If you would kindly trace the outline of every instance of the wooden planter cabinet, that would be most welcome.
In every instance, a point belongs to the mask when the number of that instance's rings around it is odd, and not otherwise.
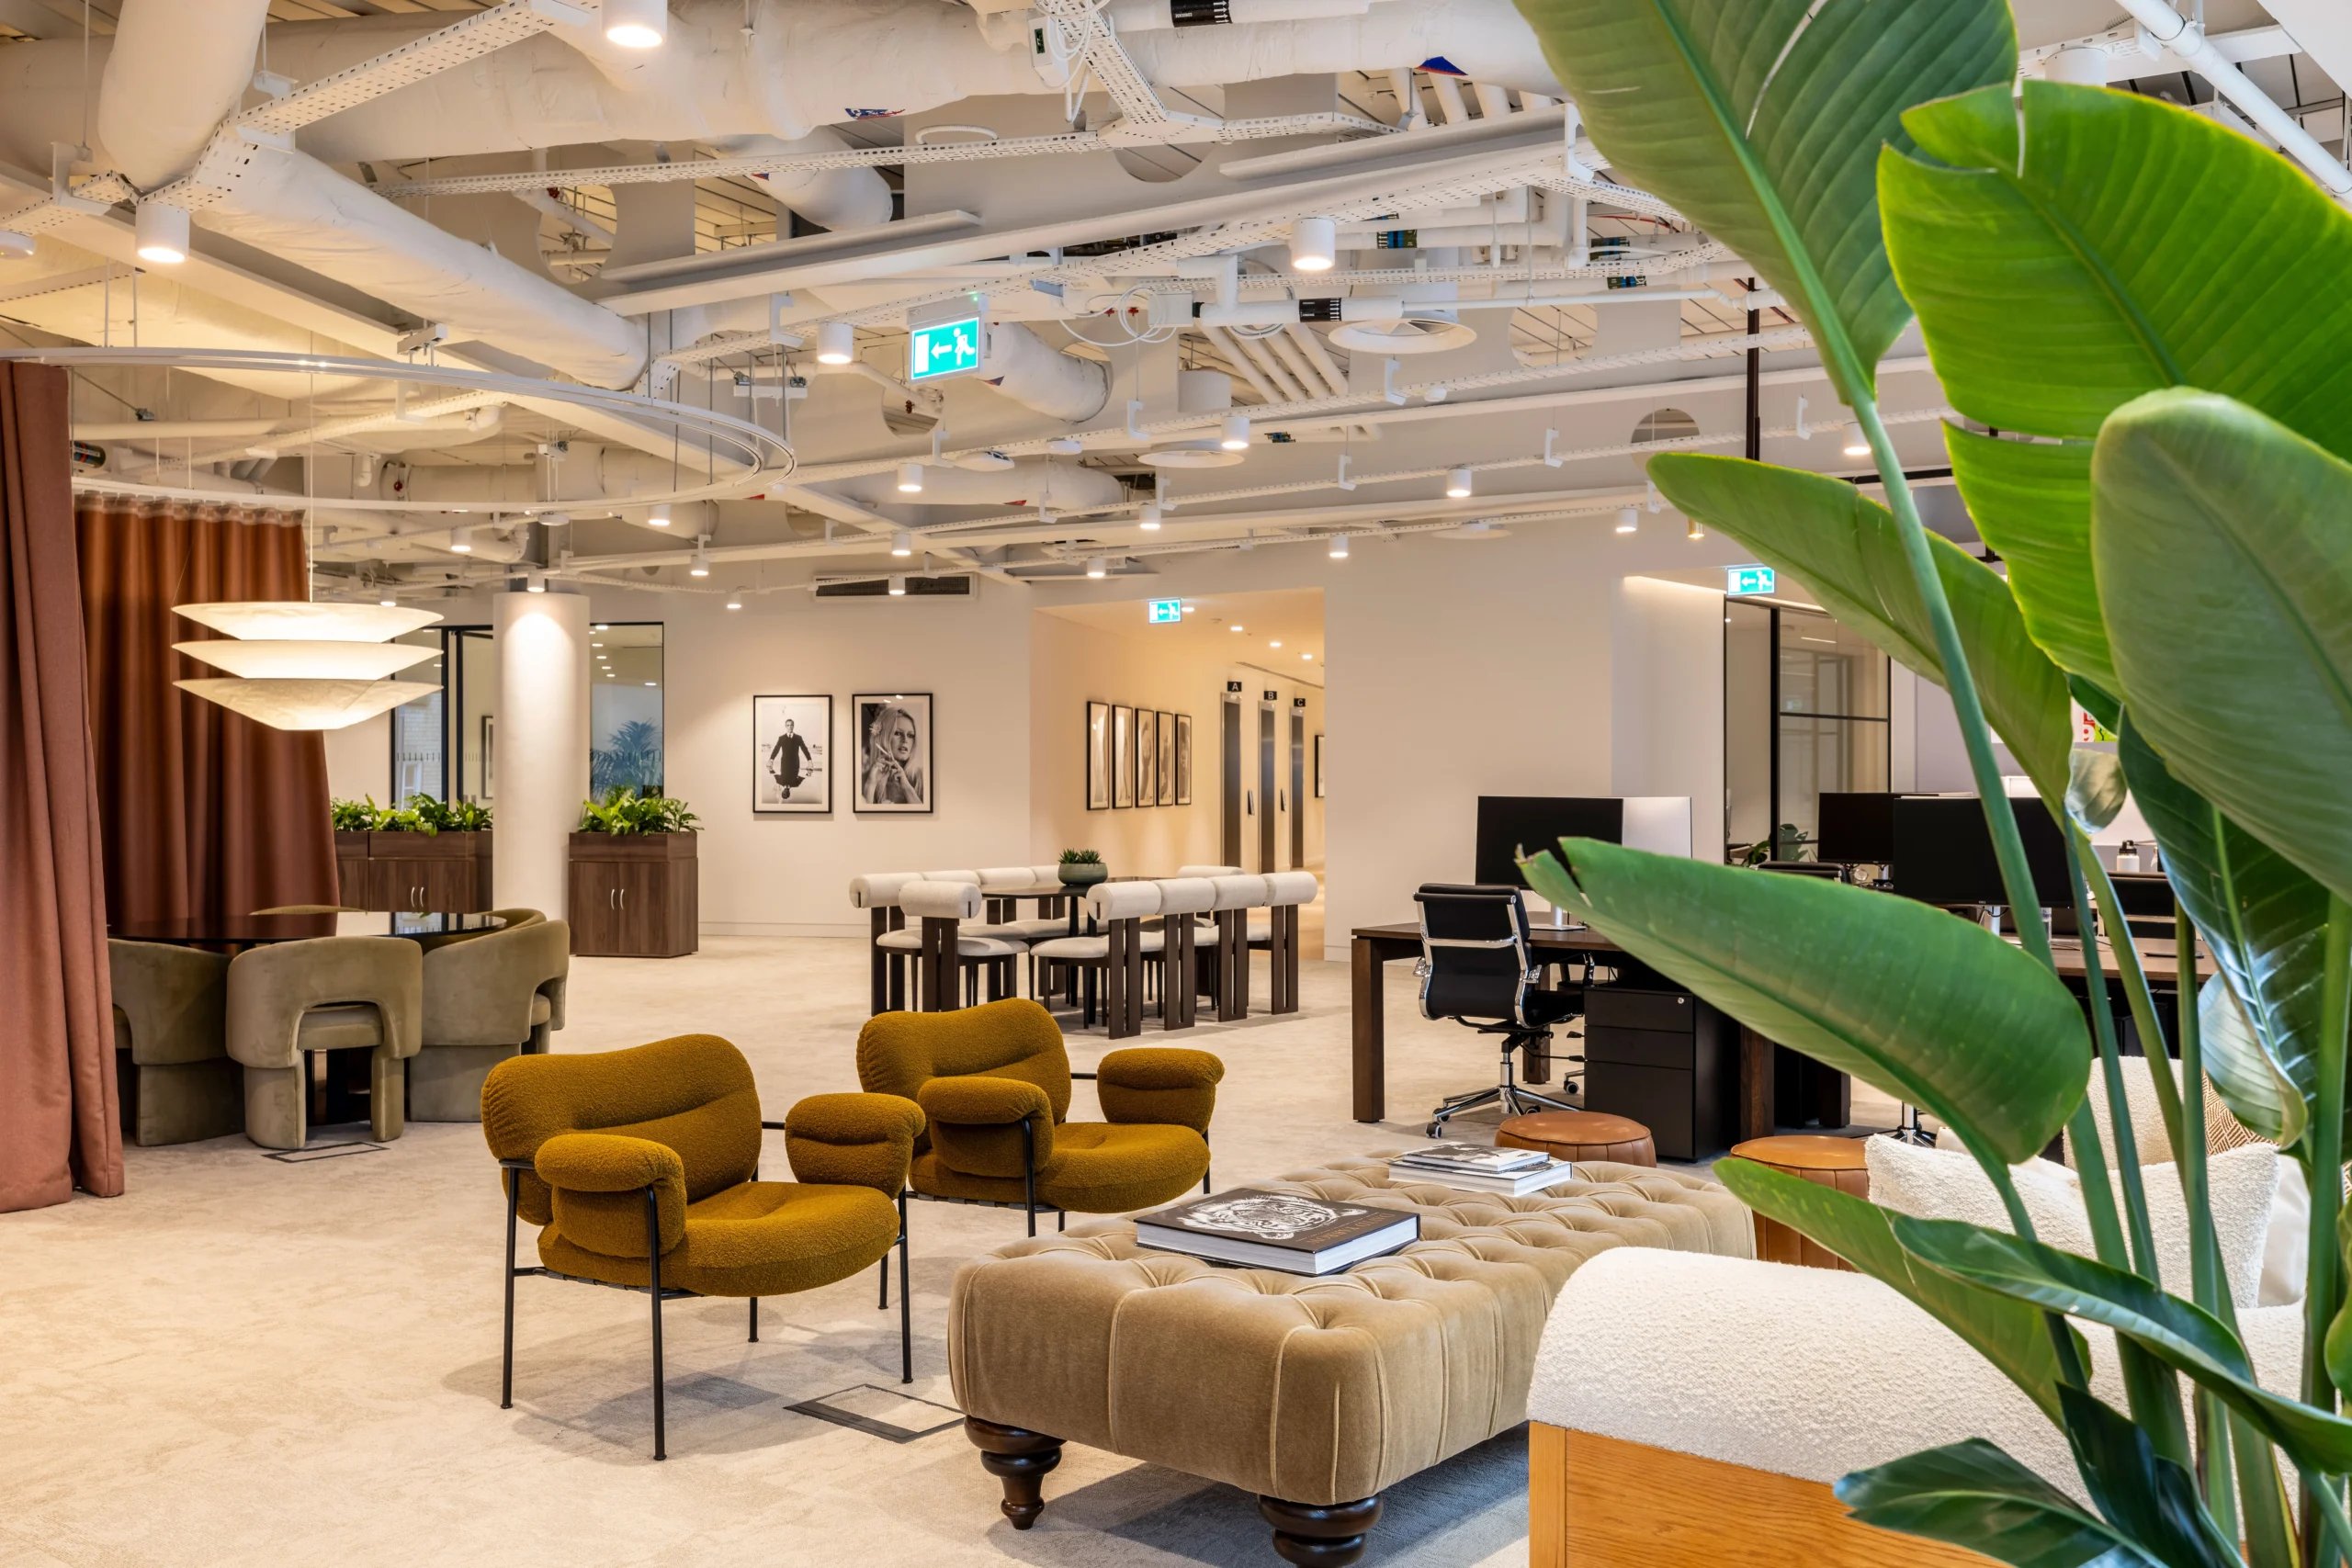
[[[490,831],[429,834],[392,831],[345,832],[335,833],[341,902],[347,907],[369,910],[486,911],[493,907],[492,835]]]
[[[695,953],[698,945],[698,869],[695,833],[616,834],[577,832],[571,835],[569,910],[574,955],[673,957]]]

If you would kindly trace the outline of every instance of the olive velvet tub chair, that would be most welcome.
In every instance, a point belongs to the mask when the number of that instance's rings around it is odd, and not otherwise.
[[[312,1088],[310,1059],[313,1053],[368,1049],[369,1137],[379,1143],[401,1137],[405,1122],[405,1063],[420,1048],[422,957],[415,944],[394,937],[335,936],[254,947],[232,959],[226,984],[227,1051],[243,1068],[244,1129],[249,1139],[265,1149],[297,1150],[307,1142]]]
[[[661,1315],[662,1300],[692,1296],[748,1298],[749,1338],[758,1340],[758,1298],[812,1290],[853,1276],[899,1248],[902,1380],[911,1382],[911,1330],[906,1298],[904,1181],[924,1116],[911,1100],[881,1094],[828,1094],[801,1099],[780,1122],[763,1121],[752,1068],[729,1041],[696,1033],[604,1054],[514,1055],[491,1069],[481,1096],[484,1137],[500,1164],[507,1198],[505,1303],[501,1409],[513,1405],[514,1280],[527,1274],[645,1292],[650,1296],[656,1461],[667,1456]],[[758,1179],[763,1129],[782,1130],[795,1182]],[[539,1267],[515,1267],[516,1219],[538,1225]]]
[[[140,1147],[195,1141],[237,1133],[243,1128],[243,1100],[239,1065],[228,1055],[224,1026],[230,959],[220,954],[172,945],[111,939],[107,942],[122,1129]]]
[[[567,922],[540,920],[495,930],[428,950],[423,956],[424,1009],[421,1048],[408,1066],[408,1115],[420,1122],[479,1122],[483,1082],[495,1065],[514,1055],[546,1053],[549,1032],[563,1027],[571,931]]]
[[[917,1198],[1024,1209],[1034,1236],[1039,1205],[1059,1212],[1116,1214],[1167,1202],[1207,1179],[1210,1157],[1206,1136],[1224,1066],[1208,1052],[1166,1047],[1124,1049],[1105,1055],[1093,1075],[1072,1074],[1060,1029],[1047,1010],[1033,999],[1009,998],[945,1013],[889,1012],[869,1020],[859,1035],[856,1064],[866,1090],[909,1097],[922,1107],[930,1132],[917,1145],[909,1182]],[[1072,1077],[1094,1077],[1106,1122],[1069,1122]]]

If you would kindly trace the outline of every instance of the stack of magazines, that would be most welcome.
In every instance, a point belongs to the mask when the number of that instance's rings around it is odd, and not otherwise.
[[[1419,1215],[1269,1190],[1234,1190],[1138,1216],[1136,1237],[1140,1246],[1182,1253],[1216,1261],[1315,1276],[1338,1272],[1354,1263],[1398,1249],[1419,1238]]]
[[[1556,1160],[1537,1150],[1481,1145],[1459,1142],[1441,1142],[1391,1158],[1388,1168],[1392,1182],[1420,1182],[1515,1196],[1527,1195],[1574,1179],[1575,1170],[1571,1162]]]

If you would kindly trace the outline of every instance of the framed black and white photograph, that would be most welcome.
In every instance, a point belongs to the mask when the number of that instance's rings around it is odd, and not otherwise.
[[[1132,706],[1117,705],[1113,708],[1113,778],[1112,806],[1115,808],[1127,808],[1136,806],[1136,711]]]
[[[833,811],[831,751],[833,699],[831,695],[767,695],[752,697],[754,814],[825,815]]]
[[[1091,701],[1087,703],[1086,757],[1087,810],[1109,809],[1111,805],[1112,751],[1110,704]]]
[[[1177,804],[1176,716],[1161,711],[1156,717],[1157,755],[1156,778],[1158,805],[1172,807]]]
[[[1138,709],[1136,715],[1136,802],[1138,807],[1155,807],[1159,804],[1158,786],[1158,715],[1155,710]]]
[[[1193,803],[1192,758],[1193,722],[1190,715],[1175,715],[1176,806],[1188,806]]]
[[[930,694],[865,694],[852,695],[857,771],[854,808],[859,814],[923,814],[934,809],[935,791],[933,698]]]
[[[1326,795],[1324,765],[1324,736],[1318,732],[1314,738],[1313,775],[1313,794],[1316,798],[1324,798]]]

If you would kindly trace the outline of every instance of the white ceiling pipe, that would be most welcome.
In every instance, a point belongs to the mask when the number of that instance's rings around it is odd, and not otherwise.
[[[1204,326],[1245,327],[1266,327],[1290,324],[1302,320],[1299,299],[1274,299],[1259,301],[1243,301],[1233,305],[1202,304],[1195,320]],[[1406,315],[1406,302],[1397,296],[1350,296],[1340,300],[1340,321],[1395,321]]]
[[[888,222],[893,215],[892,191],[884,177],[872,167],[753,175],[782,206],[829,230],[858,228]],[[762,134],[714,139],[713,146],[723,156],[782,155],[842,151],[853,144],[831,127],[820,127],[804,137],[789,139]],[[780,227],[779,239],[786,236],[787,225]]]
[[[2352,173],[2332,156],[2299,123],[2242,73],[2206,36],[2203,28],[2186,19],[2165,0],[2122,0],[2126,10],[2188,68],[2204,76],[2219,95],[2233,105],[2308,171],[2328,192],[2340,197],[2352,194]]]
[[[1512,112],[1506,89],[1486,81],[1480,81],[1473,84],[1474,92],[1483,118],[1500,119],[1507,117]]]
[[[1249,383],[1265,403],[1276,403],[1283,400],[1256,365],[1239,348],[1237,341],[1214,325],[1203,327],[1203,334],[1225,361]]]
[[[238,106],[254,74],[256,49],[267,14],[269,0],[123,0],[103,75],[96,130],[110,164],[141,191],[152,191],[187,170],[222,119]]]
[[[1452,125],[1465,123],[1470,117],[1457,79],[1443,73],[1432,72],[1430,77],[1433,93],[1440,106],[1442,123]]]
[[[1224,25],[1245,25],[1361,16],[1368,9],[1371,0],[1225,0],[1218,21]],[[1170,0],[1114,0],[1108,9],[1121,37],[1148,31],[1167,30],[1181,25],[1175,20]]]
[[[1306,387],[1295,380],[1269,348],[1268,340],[1237,333],[1233,336],[1245,354],[1250,357],[1277,389],[1281,402],[1305,401],[1310,395]]]
[[[1261,340],[1261,344],[1281,363],[1299,387],[1303,395],[1309,398],[1326,395],[1328,390],[1288,334],[1301,329],[1295,322],[1287,332]]]
[[[1090,419],[1101,412],[1110,398],[1109,369],[1101,363],[1078,358],[1052,348],[1030,328],[1018,322],[997,322],[989,325],[986,375],[1006,397],[1048,417],[1075,423]]]
[[[1320,337],[1304,323],[1294,323],[1288,329],[1289,334],[1297,341],[1322,378],[1330,395],[1345,395],[1348,389],[1346,380]]]
[[[1119,506],[1126,501],[1125,491],[1115,476],[1102,470],[1044,459],[1022,459],[1010,469],[978,471],[932,466],[923,471],[923,490],[917,494],[899,491],[895,474],[872,476],[831,487],[837,494],[866,505],[913,506],[964,506],[982,504],[1047,507],[1058,513],[1085,513]]]
[[[514,192],[516,198],[544,214],[553,217],[563,226],[587,238],[601,240],[608,245],[618,243],[615,231],[549,194],[547,189],[535,187]]]

